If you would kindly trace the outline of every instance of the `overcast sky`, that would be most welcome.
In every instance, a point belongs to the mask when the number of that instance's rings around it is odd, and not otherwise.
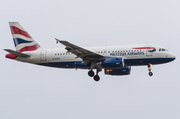
[[[1,36],[0,51],[1,70],[0,87],[0,119],[90,119],[171,119],[180,119],[180,87],[179,68],[180,64],[179,60],[180,42],[180,0],[91,0],[87,1],[83,0],[7,0],[1,0],[0,7],[0,32]],[[59,69],[39,66],[15,61],[5,58],[6,53],[3,49],[7,48],[15,50],[9,27],[8,21],[18,21],[43,48],[64,48],[64,46],[55,42],[54,38],[65,39],[75,44],[83,47],[90,46],[104,46],[142,44],[148,43],[163,46],[176,55],[176,60],[170,63],[153,66],[152,70],[154,74],[151,78],[148,75],[148,71],[147,66],[133,67],[129,76],[109,76],[104,74],[104,72],[99,73],[101,79],[98,83],[87,75],[87,70],[63,69]]]

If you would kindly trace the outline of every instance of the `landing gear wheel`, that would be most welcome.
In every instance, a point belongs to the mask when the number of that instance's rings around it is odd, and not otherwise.
[[[94,78],[95,81],[99,81],[100,79],[101,78],[97,75],[95,75]]]
[[[153,65],[149,63],[148,65],[149,75],[150,76],[151,76],[154,74],[151,72],[152,68],[150,67]]]
[[[92,77],[94,76],[94,73],[91,69],[88,73],[89,76]]]
[[[149,72],[149,76],[152,76],[154,74],[151,72]]]

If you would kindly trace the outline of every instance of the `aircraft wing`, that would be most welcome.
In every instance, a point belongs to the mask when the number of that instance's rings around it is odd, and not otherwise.
[[[69,52],[71,52],[77,56],[78,59],[79,57],[83,59],[83,61],[99,61],[107,58],[104,57],[106,56],[103,56],[88,50],[81,47],[80,47],[68,42],[68,41],[59,40],[55,38],[57,42],[59,42],[67,47],[65,49]]]

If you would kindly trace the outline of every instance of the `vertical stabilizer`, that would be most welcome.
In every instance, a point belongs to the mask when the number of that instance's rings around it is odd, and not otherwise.
[[[20,52],[29,51],[33,51],[38,49],[39,47],[40,49],[40,45],[34,41],[34,40],[22,26],[17,22],[9,22],[10,27],[14,43],[16,50],[16,51]]]

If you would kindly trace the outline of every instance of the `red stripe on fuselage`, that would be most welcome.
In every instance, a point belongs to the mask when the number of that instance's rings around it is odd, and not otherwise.
[[[38,45],[40,44],[36,44],[32,46],[26,46],[19,50],[18,51],[18,52],[31,51],[37,50],[40,46]]]
[[[13,34],[19,34],[24,36],[28,38],[32,38],[27,32],[20,29],[14,26],[10,26],[11,32]]]
[[[153,47],[139,47],[137,48],[132,48],[135,49],[156,49]]]

